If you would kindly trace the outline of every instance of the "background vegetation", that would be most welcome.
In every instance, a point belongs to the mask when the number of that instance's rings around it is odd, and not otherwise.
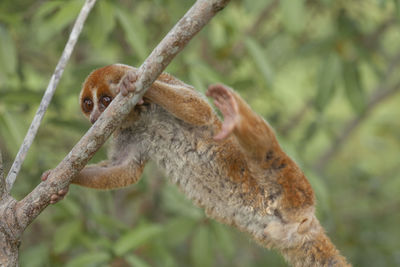
[[[400,0],[238,0],[233,2],[208,25],[170,65],[167,71],[204,92],[208,84],[222,82],[234,87],[274,127],[285,150],[301,165],[312,184],[318,200],[318,216],[335,244],[355,266],[400,266],[400,96],[400,32],[399,28]],[[103,192],[72,186],[67,199],[45,210],[24,235],[21,248],[21,266],[280,266],[286,265],[278,254],[258,247],[242,233],[206,218],[202,210],[195,207],[166,179],[161,171],[149,164],[140,183],[122,190]],[[99,0],[90,16],[35,142],[28,155],[13,191],[14,196],[21,198],[39,183],[42,172],[56,166],[89,127],[78,107],[78,94],[85,77],[95,68],[118,62],[138,66],[160,40],[194,2],[185,0]],[[83,4],[82,0],[59,1],[31,0],[1,0],[0,5],[0,148],[9,169],[34,114],[67,39],[72,24]],[[97,154],[94,162],[106,157],[104,150]]]

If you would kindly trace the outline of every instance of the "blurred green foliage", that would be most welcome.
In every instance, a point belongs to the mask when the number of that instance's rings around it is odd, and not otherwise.
[[[210,83],[220,82],[228,84],[241,93],[254,109],[265,117],[275,129],[284,148],[301,165],[312,184],[318,198],[318,216],[335,244],[355,266],[400,266],[400,98],[399,94],[400,70],[400,2],[396,0],[280,0],[238,0],[233,2],[208,25],[168,67],[168,71],[203,92]],[[174,186],[167,182],[160,170],[149,165],[142,180],[138,184],[122,190],[103,192],[72,186],[67,199],[46,209],[25,233],[21,248],[21,266],[244,266],[287,266],[279,254],[259,247],[244,234],[206,218],[203,211],[193,206]],[[78,108],[78,94],[85,77],[95,68],[118,62],[138,66],[167,32],[194,2],[185,0],[99,0],[89,17],[33,146],[28,155],[13,191],[14,197],[21,198],[38,184],[42,172],[57,165],[89,127]],[[83,1],[1,0],[0,5],[0,146],[8,169],[26,132],[61,53]],[[105,158],[104,148],[93,161]]]

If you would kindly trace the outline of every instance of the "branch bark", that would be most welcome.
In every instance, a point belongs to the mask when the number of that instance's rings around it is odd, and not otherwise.
[[[117,96],[106,110],[64,159],[51,173],[46,182],[41,183],[21,201],[17,202],[7,194],[0,204],[0,266],[17,266],[19,240],[26,227],[50,204],[50,196],[70,185],[71,178],[83,168],[94,154],[104,143],[111,134],[121,123],[144,94],[147,89],[157,78],[171,61],[204,26],[208,23],[211,18],[228,4],[229,0],[198,0],[185,15],[173,28],[154,50],[138,70],[139,77],[135,85],[137,90],[134,95],[131,94],[127,97]],[[52,84],[59,80],[61,73],[56,71],[49,84]],[[10,190],[15,179],[10,178],[7,185]],[[11,175],[16,176],[17,172],[13,171]],[[92,2],[96,0],[87,0]]]
[[[18,248],[20,243],[19,239],[15,234],[14,229],[19,227],[10,227],[10,222],[9,224],[8,218],[15,218],[15,216],[11,216],[14,210],[11,208],[15,206],[16,202],[6,191],[6,185],[4,177],[4,171],[1,150],[0,153],[0,216],[0,266],[17,266],[18,262]]]

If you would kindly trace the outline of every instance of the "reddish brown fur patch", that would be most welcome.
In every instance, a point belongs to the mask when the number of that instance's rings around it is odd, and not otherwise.
[[[123,76],[129,68],[129,67],[121,65],[111,65],[104,67],[100,68],[92,72],[87,78],[83,85],[81,93],[80,100],[81,105],[82,105],[83,100],[87,98],[92,99],[93,88],[97,88],[97,93],[98,99],[103,95],[108,95],[114,97],[116,96],[110,90],[110,84],[112,83],[117,84]]]
[[[226,166],[228,172],[227,175],[232,182],[237,183],[242,198],[245,203],[249,204],[251,203],[254,208],[261,208],[262,206],[261,189],[255,177],[251,173],[249,167],[247,163],[248,160],[246,156],[235,141],[231,137],[221,142],[225,142],[220,145],[217,154],[217,164],[220,166]]]
[[[270,170],[272,175],[276,175],[278,184],[282,185],[283,193],[282,204],[284,208],[293,209],[310,206],[314,204],[314,196],[312,188],[302,172],[298,167],[295,162],[291,160],[281,148],[272,129],[262,118],[252,111],[248,104],[243,101],[237,93],[229,91],[234,97],[239,108],[238,112],[235,116],[239,116],[238,123],[234,130],[234,134],[243,149],[245,153],[237,157],[244,159],[248,155],[247,162],[255,161],[260,168],[266,171]],[[229,174],[233,177],[237,176],[240,172],[236,162],[230,162]],[[249,176],[246,181],[241,181],[256,189],[254,192],[259,192],[256,180]],[[230,154],[235,155],[231,151]]]
[[[277,182],[281,185],[284,191],[283,206],[287,208],[294,209],[314,205],[314,194],[311,186],[305,176],[295,163],[283,152],[281,152],[280,161],[273,163],[279,166],[286,166],[278,170],[277,169],[278,177]]]

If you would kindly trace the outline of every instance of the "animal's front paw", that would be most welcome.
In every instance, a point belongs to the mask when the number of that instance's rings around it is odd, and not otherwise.
[[[216,140],[222,140],[229,136],[229,134],[233,131],[235,127],[239,122],[240,116],[239,118],[239,113],[238,106],[231,89],[224,85],[220,84],[210,85],[206,94],[208,96],[214,98],[214,102],[215,106],[219,109],[224,117],[224,121],[223,122],[221,131],[213,138]]]
[[[61,190],[60,190],[55,194],[51,195],[50,202],[52,204],[54,204],[63,199],[68,192],[69,191],[69,187],[66,188]],[[41,179],[42,181],[46,181],[50,174],[52,170],[48,170],[42,174]]]
[[[127,94],[129,93],[134,93],[136,90],[135,84],[137,80],[138,77],[136,72],[134,71],[128,71],[122,79],[120,84],[118,88],[117,89],[117,93],[120,91],[123,96],[129,95]],[[137,103],[139,104],[143,104],[143,100],[142,99]]]
[[[129,95],[128,94],[129,92],[133,92],[132,93],[136,91],[135,82],[136,82],[138,77],[136,72],[132,71],[128,71],[123,77],[121,80],[119,87],[116,92],[120,91],[123,96]]]

